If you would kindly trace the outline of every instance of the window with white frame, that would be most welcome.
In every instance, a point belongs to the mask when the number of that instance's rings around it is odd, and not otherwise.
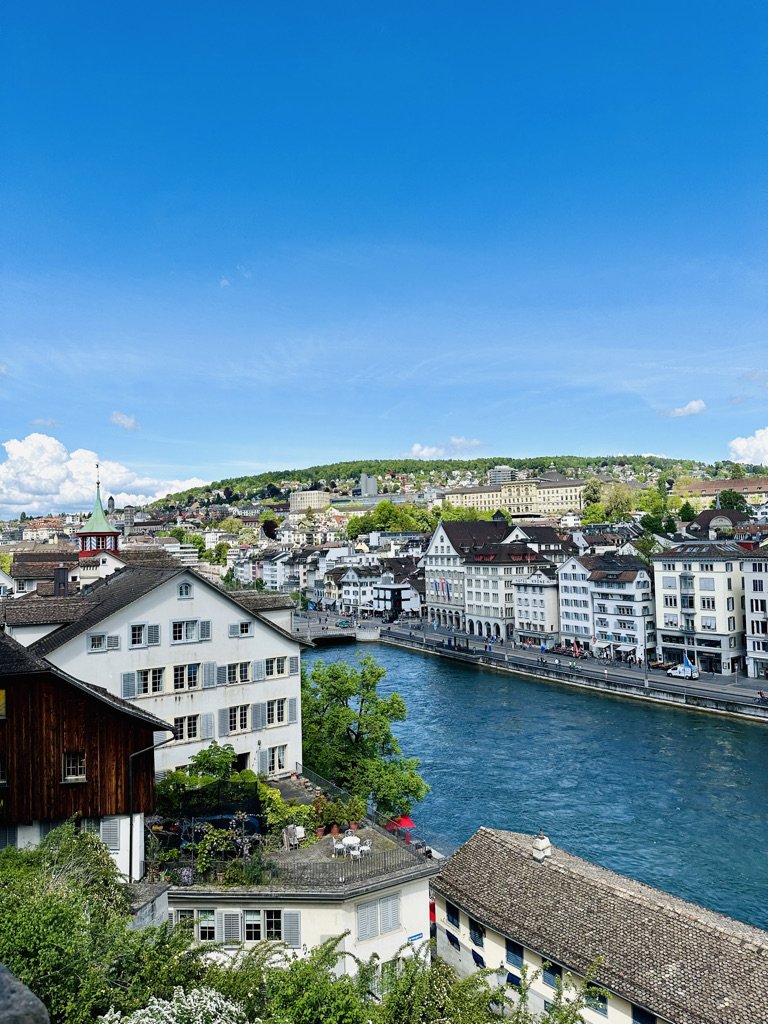
[[[173,682],[174,690],[197,689],[199,682],[199,671],[200,667],[199,663],[173,665]]]
[[[143,669],[137,670],[136,677],[136,686],[137,694],[144,694],[142,695],[162,693],[164,689],[164,668]]]
[[[174,732],[176,740],[192,740],[198,738],[199,734],[199,715],[192,715],[188,716],[174,717]]]
[[[262,934],[262,929],[261,910],[248,910],[244,911],[244,937],[245,941],[257,941],[261,940]]]
[[[247,682],[249,679],[249,662],[246,661],[237,663],[231,663],[227,665],[227,683],[231,684]]]
[[[134,624],[129,627],[129,646],[132,648],[146,646],[146,632],[147,628],[145,624]]]
[[[266,658],[266,676],[268,677],[284,675],[286,670],[286,657]]]
[[[106,651],[107,647],[106,642],[106,634],[102,633],[92,633],[87,636],[88,651],[92,653]]]
[[[229,707],[228,711],[229,727],[229,732],[248,731],[248,710],[249,706],[247,704],[243,705]]]
[[[271,774],[285,769],[286,759],[287,745],[281,745],[268,748],[268,772]]]
[[[63,755],[62,772],[62,777],[64,782],[78,781],[76,782],[86,781],[86,756],[84,751],[65,751]]]
[[[177,592],[178,599],[190,599],[192,596],[192,584],[188,582],[183,582],[178,585]]]
[[[267,707],[267,726],[284,724],[286,720],[286,706],[287,702],[285,698],[280,698],[266,701]]]
[[[215,914],[214,910],[202,909],[197,912],[197,936],[199,941],[215,941]]]
[[[188,643],[207,640],[211,640],[211,624],[210,620],[186,619],[188,620],[174,620],[171,624],[171,643]]]

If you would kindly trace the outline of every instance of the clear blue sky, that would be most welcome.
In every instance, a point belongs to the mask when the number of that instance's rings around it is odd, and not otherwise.
[[[339,5],[176,2],[6,4],[1,22],[0,443],[22,442],[0,454],[0,507],[18,499],[29,471],[29,493],[66,496],[58,477],[77,488],[72,466],[98,457],[121,467],[111,488],[151,491],[156,481],[218,478],[266,469],[415,451],[494,455],[641,452],[768,462],[768,369],[766,337],[766,126],[768,9],[764,3],[654,2]]]

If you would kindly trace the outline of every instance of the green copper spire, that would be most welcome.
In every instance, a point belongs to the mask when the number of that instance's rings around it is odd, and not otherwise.
[[[75,531],[77,535],[86,534],[114,534],[119,532],[107,521],[103,508],[100,493],[100,483],[97,475],[96,496],[93,510],[87,521]]]

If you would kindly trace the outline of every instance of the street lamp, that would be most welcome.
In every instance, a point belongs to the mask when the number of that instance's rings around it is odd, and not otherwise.
[[[499,1015],[502,1019],[505,1014],[506,994],[506,990],[508,969],[505,963],[501,962],[495,973],[498,984],[499,992],[498,997]]]
[[[128,799],[129,825],[129,859],[128,882],[132,883],[133,857],[134,823],[133,818],[133,759],[137,757],[174,741],[176,738],[175,732],[170,738],[137,751],[129,755],[128,776],[128,786],[129,790]],[[169,725],[168,730],[172,729]]]

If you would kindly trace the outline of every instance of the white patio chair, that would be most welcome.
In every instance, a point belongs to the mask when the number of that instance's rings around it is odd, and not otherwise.
[[[361,859],[362,853],[360,846],[351,846],[348,850],[349,856],[353,859]]]
[[[333,855],[334,857],[338,855],[344,856],[347,853],[346,848],[341,840],[342,839],[333,838]]]
[[[370,839],[365,839],[361,844],[359,848],[360,854],[366,854],[371,853],[372,848],[372,844]]]

